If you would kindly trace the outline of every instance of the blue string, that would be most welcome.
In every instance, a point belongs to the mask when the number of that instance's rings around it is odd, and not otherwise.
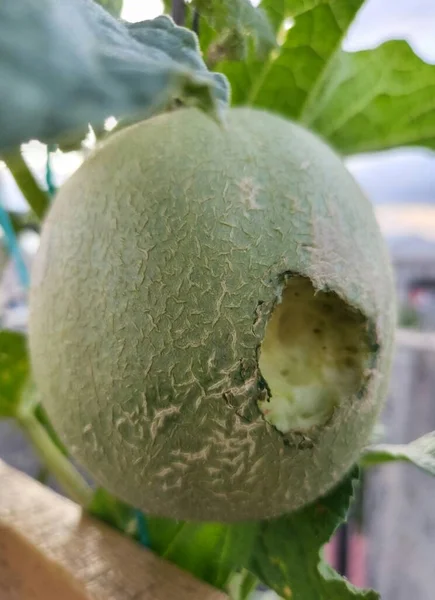
[[[4,232],[5,236],[6,247],[9,253],[15,262],[19,279],[22,286],[27,289],[29,286],[29,277],[28,270],[26,265],[14,230],[9,215],[0,202],[0,225]]]
[[[51,167],[51,152],[54,151],[56,146],[50,143],[47,147],[46,170],[45,176],[48,193],[52,198],[56,192],[56,186],[54,185],[52,168]]]
[[[150,547],[150,538],[147,524],[145,516],[141,511],[135,509],[135,513],[138,530],[139,537],[139,541],[142,545],[146,547]]]
[[[7,250],[15,262],[16,267],[20,283],[26,290],[29,287],[30,281],[28,270],[24,260],[20,246],[8,213],[2,205],[0,200],[0,226],[3,230],[5,235],[5,243]],[[53,181],[53,175],[51,165],[51,152],[55,149],[55,145],[51,144],[47,146],[46,177],[46,181],[49,194],[53,197],[56,192],[56,187]]]

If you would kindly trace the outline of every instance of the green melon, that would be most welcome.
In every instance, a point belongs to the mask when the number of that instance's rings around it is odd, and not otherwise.
[[[182,519],[230,521],[273,517],[298,508],[327,491],[349,470],[368,441],[386,391],[395,322],[394,294],[389,260],[371,206],[334,152],[310,132],[279,117],[250,109],[232,109],[223,128],[196,109],[182,109],[124,129],[99,148],[61,188],[44,225],[40,249],[33,268],[31,293],[30,344],[34,375],[50,419],[73,455],[99,482],[119,497],[150,514]]]

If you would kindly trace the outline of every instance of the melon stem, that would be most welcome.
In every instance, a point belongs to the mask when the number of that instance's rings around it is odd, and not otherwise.
[[[37,419],[33,412],[27,412],[18,416],[18,421],[22,429],[33,445],[34,448],[43,463],[55,478],[68,497],[83,507],[87,507],[92,499],[93,493],[92,489],[70,461],[61,451],[52,440],[46,430]]]
[[[259,579],[254,575],[245,569],[244,568],[241,572],[233,573],[230,577],[229,581],[227,582],[226,589],[231,599],[248,600],[259,584]]]

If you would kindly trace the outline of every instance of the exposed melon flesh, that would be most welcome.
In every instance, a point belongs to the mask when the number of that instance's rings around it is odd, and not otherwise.
[[[296,276],[290,278],[283,292],[282,299],[276,306],[269,321],[261,347],[259,364],[261,372],[270,390],[270,398],[259,402],[259,407],[266,420],[285,434],[293,430],[306,431],[316,426],[322,426],[327,422],[340,402],[359,392],[362,388],[364,373],[369,366],[370,352],[366,319],[357,311],[352,309],[335,294],[315,290],[309,279]]]

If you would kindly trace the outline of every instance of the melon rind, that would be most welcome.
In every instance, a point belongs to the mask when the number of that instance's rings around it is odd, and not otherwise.
[[[91,155],[59,191],[43,227],[41,243],[32,274],[29,339],[34,376],[50,419],[75,458],[108,490],[147,513],[180,519],[228,521],[270,518],[298,508],[329,490],[351,467],[369,438],[386,392],[395,320],[393,284],[388,256],[372,208],[336,154],[317,137],[300,126],[267,113],[251,109],[230,109],[224,129],[196,109],[180,109],[122,130]],[[265,420],[259,408],[270,392],[257,364],[269,318],[291,277],[306,277],[316,290],[330,291],[366,320],[372,358],[357,393],[342,398],[325,424],[306,432],[291,431],[284,434]]]

